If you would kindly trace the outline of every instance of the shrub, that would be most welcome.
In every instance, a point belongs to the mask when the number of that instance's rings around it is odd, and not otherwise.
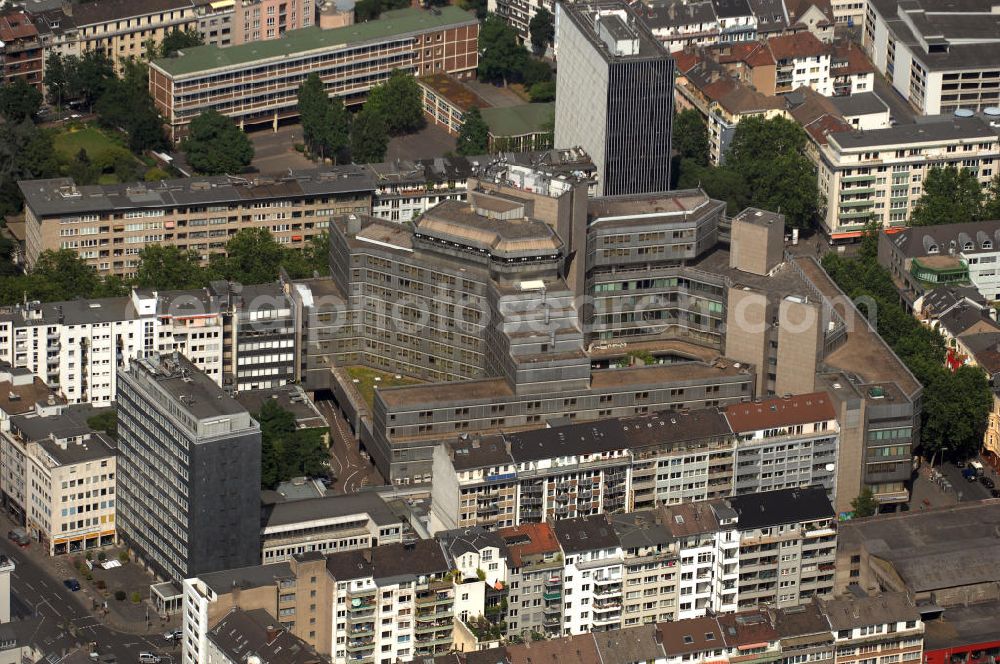
[[[93,556],[92,552],[88,551],[87,551],[85,555],[85,559],[88,560],[92,560]]]
[[[106,553],[102,551],[103,552],[99,552],[97,558],[99,562],[103,562],[107,560],[107,555]]]
[[[119,590],[114,593],[114,595],[115,599],[120,602],[125,600],[127,596],[126,592],[123,590]]]
[[[132,603],[137,604],[138,604],[142,601],[142,597],[138,591],[134,591],[131,595],[131,599]]]
[[[118,558],[121,563],[127,563],[129,560],[129,554],[127,550],[123,550],[118,554]]]

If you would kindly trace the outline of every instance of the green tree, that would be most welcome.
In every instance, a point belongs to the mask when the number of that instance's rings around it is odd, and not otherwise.
[[[478,43],[479,51],[478,75],[485,82],[507,85],[509,80],[520,76],[528,55],[524,48],[520,45],[516,31],[503,18],[491,13],[481,24]]]
[[[540,82],[536,83],[529,88],[529,94],[530,98],[533,103],[550,102],[555,100],[556,92],[556,85],[555,81],[549,81],[545,82]]]
[[[911,224],[915,226],[926,226],[951,223],[967,222],[979,219],[983,211],[984,196],[979,182],[970,170],[950,165],[944,168],[932,167],[923,180],[923,191],[911,214]]]
[[[189,136],[182,142],[181,147],[186,154],[190,165],[199,172],[211,175],[242,172],[253,161],[254,147],[247,135],[228,118],[213,109],[205,110],[189,124]]]
[[[323,158],[329,156],[334,157],[348,145],[349,125],[347,113],[342,101],[338,96],[332,99],[327,95],[321,79],[315,73],[310,75],[300,87],[298,94],[298,103],[303,131],[303,137],[311,152]]]
[[[89,110],[93,110],[95,102],[104,92],[109,81],[116,80],[114,66],[109,56],[101,50],[88,50],[79,58],[72,56],[66,58],[66,68],[69,84],[69,92],[73,98],[82,100]]]
[[[487,154],[489,147],[489,128],[478,108],[474,107],[464,113],[463,120],[457,139],[457,154],[462,155],[476,155]]]
[[[137,286],[162,290],[175,290],[199,288],[205,286],[209,280],[206,271],[200,264],[200,258],[196,251],[184,250],[172,245],[151,244],[143,248],[139,255],[139,263],[135,281]]]
[[[547,47],[553,44],[555,28],[553,14],[547,9],[541,6],[530,21],[528,28],[532,47],[536,53],[540,54],[544,53]]]
[[[181,30],[174,28],[171,32],[166,35],[157,49],[154,55],[166,58],[174,57],[180,50],[197,46],[202,45],[203,41],[199,32],[193,29]]]
[[[387,131],[390,135],[400,135],[414,132],[424,127],[426,123],[422,102],[422,93],[418,83],[412,74],[398,69],[392,71],[386,81],[372,88],[364,107],[382,117]]]
[[[113,439],[117,439],[117,414],[115,408],[108,408],[106,409],[101,409],[99,413],[87,419],[87,425],[94,430],[103,432]]]
[[[314,275],[321,276],[325,276],[329,274],[330,251],[329,244],[329,233],[325,231],[310,238],[309,244],[303,250],[305,262],[305,267],[308,272],[304,277],[310,277]]]
[[[57,107],[61,107],[63,100],[68,98],[69,84],[69,73],[65,61],[58,52],[51,52],[48,56],[45,63],[45,72],[43,80],[50,100],[54,102]]]
[[[26,120],[33,120],[42,103],[42,93],[33,85],[29,84],[21,77],[16,77],[14,81],[5,85],[0,85],[0,114],[6,121],[16,123]]]
[[[700,113],[694,109],[688,109],[676,114],[673,124],[672,147],[676,152],[679,160],[690,160],[695,166],[707,166],[709,162],[709,144],[707,127]]]
[[[66,174],[73,179],[76,184],[81,185],[90,185],[96,183],[101,173],[101,169],[93,164],[86,150],[82,147],[66,167]]]
[[[51,177],[58,175],[58,161],[55,154],[50,131],[38,129],[31,121],[26,120],[19,123],[5,123],[0,134],[0,216],[19,212],[23,203],[20,191],[17,185],[17,181]]]
[[[261,428],[262,449],[261,454],[261,487],[267,489],[273,489],[281,482],[297,476],[317,477],[329,473],[328,452],[323,442],[323,431],[319,429],[298,429],[294,415],[272,401],[266,401],[256,416]]]
[[[382,12],[380,0],[359,0],[355,4],[355,22],[361,23],[377,19]]]
[[[553,82],[553,74],[550,65],[541,60],[530,57],[525,50],[519,69],[515,76],[528,88],[540,83]]]
[[[771,118],[753,117],[740,121],[726,156],[725,168],[742,176],[750,193],[750,204],[784,214],[789,225],[804,228],[809,226],[816,216],[819,198],[815,168],[804,152],[807,140],[804,130],[797,124],[782,117]]]
[[[101,279],[94,268],[87,264],[72,249],[44,250],[37,260],[32,271],[32,275],[48,284],[52,292],[50,296],[41,299],[50,301],[73,299],[77,297],[91,297],[100,293]]]
[[[281,267],[287,260],[285,248],[277,242],[266,228],[247,228],[239,231],[227,242],[225,255],[212,255],[211,264],[212,270],[223,278],[248,284],[268,283],[277,279]]]
[[[388,135],[384,121],[380,114],[372,112],[366,107],[356,114],[352,123],[350,141],[351,158],[356,163],[377,163],[384,160],[388,144]]]
[[[984,193],[983,207],[980,218],[986,220],[995,220],[1000,219],[1000,174],[994,176]]]
[[[459,0],[458,4],[463,9],[467,11],[473,11],[481,21],[487,17],[488,11],[487,0]]]
[[[851,505],[854,513],[854,517],[859,518],[872,516],[876,514],[878,505],[870,488],[864,487],[856,498],[851,501]]]

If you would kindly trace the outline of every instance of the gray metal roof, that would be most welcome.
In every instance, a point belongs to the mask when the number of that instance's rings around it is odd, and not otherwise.
[[[985,139],[996,140],[998,131],[979,117],[964,118],[948,116],[934,116],[913,124],[901,124],[890,128],[861,131],[831,133],[828,138],[845,150],[871,148],[908,144],[936,143],[966,139]]]
[[[854,94],[830,97],[831,102],[843,116],[848,117],[870,114],[883,113],[889,110],[887,105],[874,91]]]

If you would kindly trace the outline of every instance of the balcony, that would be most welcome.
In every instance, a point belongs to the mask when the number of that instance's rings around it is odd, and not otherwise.
[[[432,606],[451,603],[455,600],[450,592],[439,592],[437,593],[432,593],[417,596],[415,601],[417,606]]]
[[[560,600],[562,596],[561,592],[557,590],[547,591],[543,592],[543,599],[550,602]]]

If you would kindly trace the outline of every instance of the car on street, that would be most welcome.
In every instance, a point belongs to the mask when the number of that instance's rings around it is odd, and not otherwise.
[[[182,637],[183,631],[180,629],[174,629],[166,631],[163,635],[163,638],[168,641],[173,641]]]
[[[969,483],[977,481],[977,475],[975,470],[970,468],[962,470],[962,475]]]
[[[22,547],[26,547],[30,545],[31,540],[26,530],[23,528],[18,527],[8,531],[8,538],[17,544]]]
[[[78,580],[74,578],[70,578],[63,581],[64,586],[68,588],[71,592],[76,592],[80,590],[81,586]]]
[[[994,489],[995,485],[994,481],[990,478],[982,475],[979,479],[980,483],[987,489]]]
[[[138,658],[139,664],[157,664],[161,661],[160,657],[152,653],[146,652],[140,652]]]
[[[990,492],[992,497],[995,498],[1000,498],[1000,490],[993,488]]]

